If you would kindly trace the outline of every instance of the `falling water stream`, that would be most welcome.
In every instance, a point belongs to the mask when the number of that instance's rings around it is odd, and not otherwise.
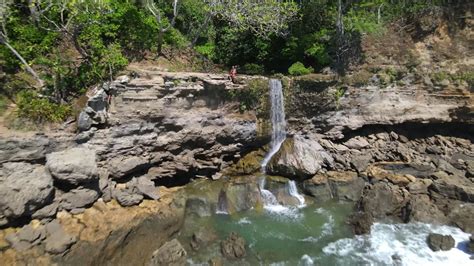
[[[268,163],[277,152],[278,152],[286,138],[286,125],[283,89],[281,81],[277,79],[269,79],[269,91],[271,107],[270,116],[272,128],[272,133],[269,152],[265,156],[261,164],[261,168],[264,175],[266,172],[266,168]],[[278,203],[276,198],[271,191],[265,189],[265,175],[260,178],[259,187],[264,204],[266,209],[281,212],[287,210],[288,208],[283,206]],[[288,191],[289,195],[298,199],[300,207],[304,206],[305,199],[297,190],[296,183],[290,180],[288,183]]]
[[[269,83],[270,91],[269,90],[271,105],[271,110],[270,115],[272,127],[272,133],[270,146],[270,150],[265,156],[261,164],[262,172],[265,173],[267,164],[271,159],[279,150],[282,144],[286,138],[286,125],[284,103],[284,99],[282,85],[281,81],[277,79],[270,79]]]

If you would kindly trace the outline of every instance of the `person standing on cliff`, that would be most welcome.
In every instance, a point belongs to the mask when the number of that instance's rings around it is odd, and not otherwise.
[[[230,70],[229,75],[230,78],[233,83],[236,83],[237,68],[236,66],[232,66]]]

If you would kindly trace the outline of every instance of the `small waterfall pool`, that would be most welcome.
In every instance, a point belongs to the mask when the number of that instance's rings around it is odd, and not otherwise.
[[[265,175],[267,165],[280,148],[286,137],[286,127],[282,85],[278,79],[269,80],[271,107],[272,137],[269,150],[261,164],[262,175],[250,177],[249,182],[254,182],[255,190],[248,186],[219,193],[215,212],[209,215],[201,216],[190,215],[186,217],[184,227],[180,236],[182,243],[188,243],[194,233],[199,232],[207,236],[215,236],[215,239],[224,239],[232,232],[236,232],[247,241],[247,254],[242,260],[223,260],[224,265],[400,265],[472,265],[469,254],[464,251],[469,235],[454,227],[428,225],[430,224],[374,224],[370,235],[354,236],[346,222],[353,209],[353,204],[333,201],[322,203],[307,202],[303,195],[299,193],[296,181],[290,180],[273,182]],[[198,251],[192,249],[188,255],[188,265],[209,265],[209,261],[214,258],[221,258],[219,241],[212,241]],[[432,252],[426,244],[426,236],[432,232],[451,234],[455,239],[458,247],[446,252]],[[261,199],[261,207],[256,206],[244,211],[229,214],[229,202],[234,201],[243,204],[254,191]],[[231,196],[244,188],[250,193],[244,193],[236,199]],[[231,200],[226,199],[229,195]],[[203,196],[201,191],[199,197]]]

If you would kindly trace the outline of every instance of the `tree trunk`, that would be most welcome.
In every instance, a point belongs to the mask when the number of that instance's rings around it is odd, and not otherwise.
[[[21,62],[25,67],[25,68],[38,82],[41,88],[42,87],[44,86],[44,82],[34,70],[30,67],[26,61],[19,53],[16,49],[9,44],[6,40],[2,39],[0,42],[4,44]]]
[[[164,38],[164,31],[162,30],[160,30],[158,34],[157,43],[157,54],[158,56],[162,55],[162,49]]]

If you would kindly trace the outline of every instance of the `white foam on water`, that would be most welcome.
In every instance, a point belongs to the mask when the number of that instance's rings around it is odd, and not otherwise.
[[[469,240],[470,235],[461,231],[460,229],[448,226],[439,226],[419,223],[407,224],[383,224],[377,223],[372,226],[370,235],[362,236],[357,236],[351,239],[341,239],[326,246],[322,249],[325,254],[337,256],[341,264],[357,264],[380,265],[391,265],[395,263],[399,265],[474,265],[474,262],[470,258],[471,255],[465,252],[465,242]],[[456,245],[452,250],[434,252],[427,245],[426,240],[429,233],[437,233],[445,235],[450,235],[456,240]],[[394,257],[398,257],[400,259],[394,262]]]
[[[300,208],[305,207],[305,200],[304,196],[299,193],[297,189],[296,182],[293,180],[289,180],[288,183],[288,189],[289,195],[297,199],[298,199],[299,204],[298,207]]]
[[[323,224],[322,229],[321,236],[325,236],[332,235],[334,226],[335,226],[335,222],[333,217],[334,216],[330,215],[328,217],[328,222],[327,222]]]
[[[249,219],[248,217],[244,217],[240,219],[237,223],[242,225],[245,224],[250,224],[252,223]]]
[[[301,257],[299,264],[298,262],[298,265],[305,266],[309,266],[314,265],[314,261],[309,255],[305,254]]]

